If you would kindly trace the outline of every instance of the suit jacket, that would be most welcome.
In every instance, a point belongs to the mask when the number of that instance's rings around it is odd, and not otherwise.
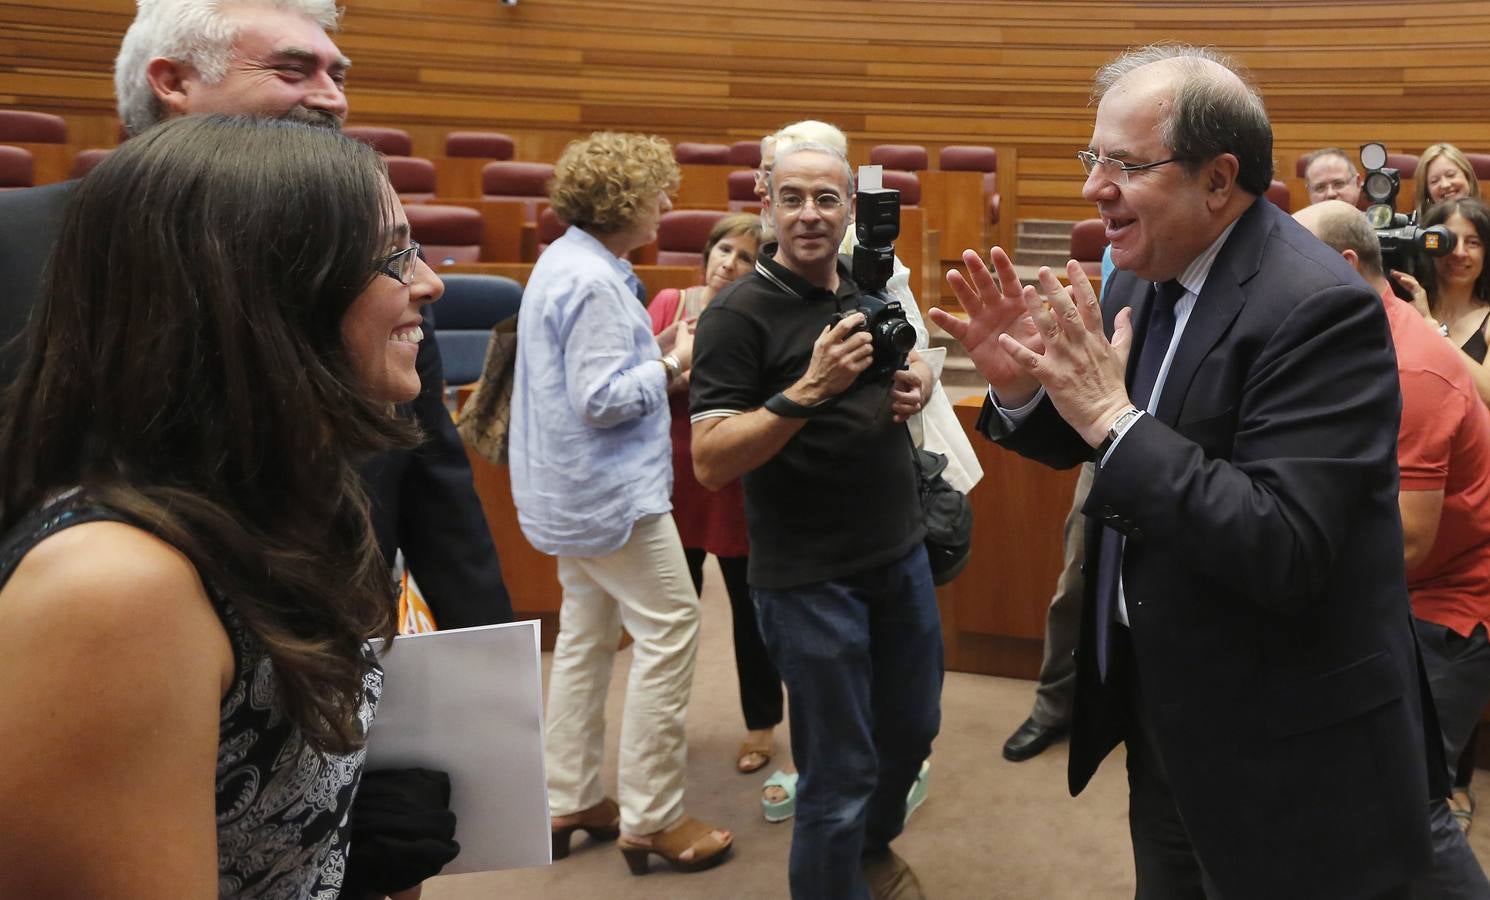
[[[462,443],[442,400],[443,374],[428,305],[423,319],[426,336],[418,351],[417,366],[423,387],[418,398],[406,407],[427,434],[424,443],[414,450],[383,453],[363,465],[377,539],[389,563],[400,547],[441,629],[511,621],[512,611],[485,516],[473,489],[471,471]],[[68,182],[0,194],[0,378],[8,384],[25,353],[20,339],[32,308],[39,299],[44,268],[60,231],[66,204],[77,182]]]
[[[1096,573],[1099,522],[1126,535],[1123,576],[1136,673],[1178,808],[1197,854],[1224,897],[1360,897],[1406,883],[1428,861],[1429,756],[1440,746],[1415,643],[1404,578],[1395,450],[1400,404],[1395,358],[1380,301],[1343,260],[1276,207],[1261,198],[1243,214],[1215,261],[1177,348],[1155,415],[1140,417],[1100,467],[1084,510],[1089,518],[1087,571]],[[1076,795],[1130,727],[1131,685],[1097,675],[1094,633],[1096,576],[1087,579],[1069,762],[1069,788]],[[1063,422],[1047,399],[1023,425],[1006,433],[985,408],[984,431],[1014,451],[1061,468],[1089,460],[1094,451]],[[1130,273],[1117,273],[1103,299],[1107,328],[1121,307],[1132,305],[1137,336],[1145,326],[1153,289]]]

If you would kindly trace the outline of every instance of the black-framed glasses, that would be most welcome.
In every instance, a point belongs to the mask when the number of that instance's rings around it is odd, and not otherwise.
[[[391,277],[403,285],[407,286],[411,284],[413,279],[421,246],[418,242],[411,241],[409,247],[395,252],[376,261],[378,273]]]
[[[1128,184],[1131,173],[1149,170],[1172,162],[1181,161],[1182,158],[1177,156],[1154,162],[1141,164],[1132,164],[1108,157],[1099,156],[1089,150],[1076,151],[1076,155],[1081,164],[1085,173],[1089,176],[1100,167],[1108,180],[1120,185]]]

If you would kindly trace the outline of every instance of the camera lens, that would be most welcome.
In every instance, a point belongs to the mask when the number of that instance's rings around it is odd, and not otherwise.
[[[899,355],[904,355],[914,348],[916,340],[915,329],[906,321],[902,319],[886,321],[880,326],[880,333],[885,346],[889,348]]]

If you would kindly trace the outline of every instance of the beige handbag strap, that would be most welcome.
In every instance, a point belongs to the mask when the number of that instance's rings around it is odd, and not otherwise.
[[[672,321],[674,323],[681,321],[688,306],[689,294],[695,288],[687,288],[679,290],[679,298]]]

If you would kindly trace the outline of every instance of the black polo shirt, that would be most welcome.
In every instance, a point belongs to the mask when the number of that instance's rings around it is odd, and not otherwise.
[[[813,418],[768,462],[743,476],[750,545],[748,580],[752,586],[778,589],[849,576],[899,559],[925,537],[907,428],[892,421],[888,382],[858,384]],[[774,261],[774,244],[763,247],[754,272],[737,280],[710,303],[697,322],[690,395],[692,420],[740,414],[761,407],[768,397],[792,385],[807,370],[814,343],[835,312],[856,309],[859,292],[843,257],[838,261],[839,287],[836,293],[812,285]]]

